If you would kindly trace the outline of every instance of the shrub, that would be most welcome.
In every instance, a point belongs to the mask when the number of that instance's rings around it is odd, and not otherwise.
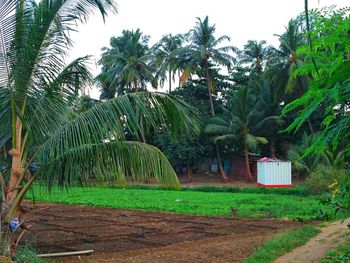
[[[326,193],[331,191],[330,186],[331,185],[335,182],[339,183],[337,184],[344,184],[347,178],[347,173],[345,169],[338,169],[330,168],[322,166],[319,166],[318,168],[307,177],[304,183],[305,188],[308,193],[313,194],[319,194]]]

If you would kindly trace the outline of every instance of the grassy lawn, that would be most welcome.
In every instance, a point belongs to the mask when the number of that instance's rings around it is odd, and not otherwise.
[[[276,218],[285,218],[307,220],[320,219],[320,210],[323,209],[327,212],[331,213],[331,211],[321,205],[317,196],[300,196],[288,194],[262,193],[254,193],[254,188],[248,192],[237,192],[233,193],[221,192],[207,192],[184,190],[186,191],[177,191],[153,189],[114,188],[100,187],[94,187],[88,188],[76,187],[70,188],[68,193],[66,190],[53,189],[50,195],[45,190],[35,187],[34,190],[34,196],[36,201],[71,204],[77,204],[106,207],[161,211],[172,212],[186,214],[209,215],[217,216],[220,215],[228,216],[232,214],[231,208],[235,209],[240,217],[255,218],[271,217]],[[32,192],[26,197],[31,198]]]

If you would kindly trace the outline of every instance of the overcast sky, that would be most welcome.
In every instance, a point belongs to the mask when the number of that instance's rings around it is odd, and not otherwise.
[[[150,43],[151,45],[158,41],[163,35],[170,33],[175,34],[188,32],[195,25],[196,17],[204,18],[208,14],[210,24],[216,24],[216,36],[227,35],[231,37],[231,45],[241,48],[249,40],[265,40],[270,44],[278,46],[278,38],[272,35],[283,33],[284,27],[290,19],[301,13],[304,8],[304,0],[186,0],[178,0],[174,1],[162,0],[117,0],[118,6],[118,14],[108,16],[104,24],[100,15],[91,16],[87,24],[79,25],[78,32],[72,35],[75,44],[69,60],[80,56],[93,55],[96,62],[100,58],[101,48],[109,46],[109,39],[113,36],[119,36],[124,29],[135,30],[139,27],[143,33],[151,36]],[[309,8],[320,8],[333,5],[343,7],[350,4],[345,0],[309,0]],[[92,64],[91,68],[94,74],[99,73],[99,68]],[[95,90],[91,95],[95,97],[99,97]]]

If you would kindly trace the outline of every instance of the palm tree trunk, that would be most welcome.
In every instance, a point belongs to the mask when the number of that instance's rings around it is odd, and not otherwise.
[[[15,148],[10,150],[10,154],[12,157],[12,164],[10,177],[8,190],[8,194],[6,200],[8,202],[12,199],[14,192],[16,186],[22,173],[22,156],[21,152],[22,136],[22,124],[21,120],[17,117],[15,131],[15,135],[16,141]]]
[[[276,159],[276,154],[275,141],[274,139],[270,139],[270,152],[271,158]]]
[[[246,144],[244,147],[245,166],[246,166],[247,181],[250,182],[254,181],[253,180],[252,175],[250,170],[249,159],[248,148]]]
[[[222,165],[220,153],[219,147],[216,143],[215,147],[216,149],[216,154],[217,156],[219,169],[222,177],[224,181],[224,182],[228,182],[229,180],[229,179],[226,174]]]
[[[172,74],[171,69],[167,70],[170,72],[168,72],[169,76],[168,74],[169,87],[169,91],[168,91],[170,95],[172,89],[172,85],[171,72]]]
[[[137,83],[137,81],[134,81],[134,92],[138,92],[139,90]]]
[[[147,143],[146,140],[145,134],[144,123],[143,118],[141,115],[140,121],[141,131],[141,135],[143,143]]]
[[[208,88],[209,100],[211,111],[211,115],[214,116],[215,116],[215,111],[213,101],[212,94],[210,86],[210,81],[208,64],[206,61],[205,67],[207,83]],[[229,181],[229,180],[225,172],[221,162],[221,159],[219,147],[217,144],[215,145],[217,158],[218,160],[218,164],[220,171],[222,177],[224,181],[225,182]]]
[[[187,165],[187,169],[188,181],[190,184],[192,181],[192,166],[191,165]]]
[[[212,93],[210,86],[210,80],[208,64],[207,61],[205,66],[206,76],[208,90],[209,98],[210,107],[212,116],[215,116],[215,111],[213,102]]]

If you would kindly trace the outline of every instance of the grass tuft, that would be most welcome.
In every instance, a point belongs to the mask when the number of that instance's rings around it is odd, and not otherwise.
[[[303,245],[312,237],[319,233],[321,231],[317,228],[312,226],[304,226],[294,230],[293,230],[277,235],[269,240],[260,247],[248,258],[243,262],[248,263],[267,263],[272,262],[279,257],[289,252],[296,247]]]
[[[349,263],[350,261],[350,237],[345,244],[337,246],[336,249],[329,251],[325,256],[320,262],[321,263]]]
[[[16,262],[21,263],[46,263],[47,261],[41,258],[37,257],[37,254],[34,248],[29,244],[26,245],[18,247],[16,253]]]

